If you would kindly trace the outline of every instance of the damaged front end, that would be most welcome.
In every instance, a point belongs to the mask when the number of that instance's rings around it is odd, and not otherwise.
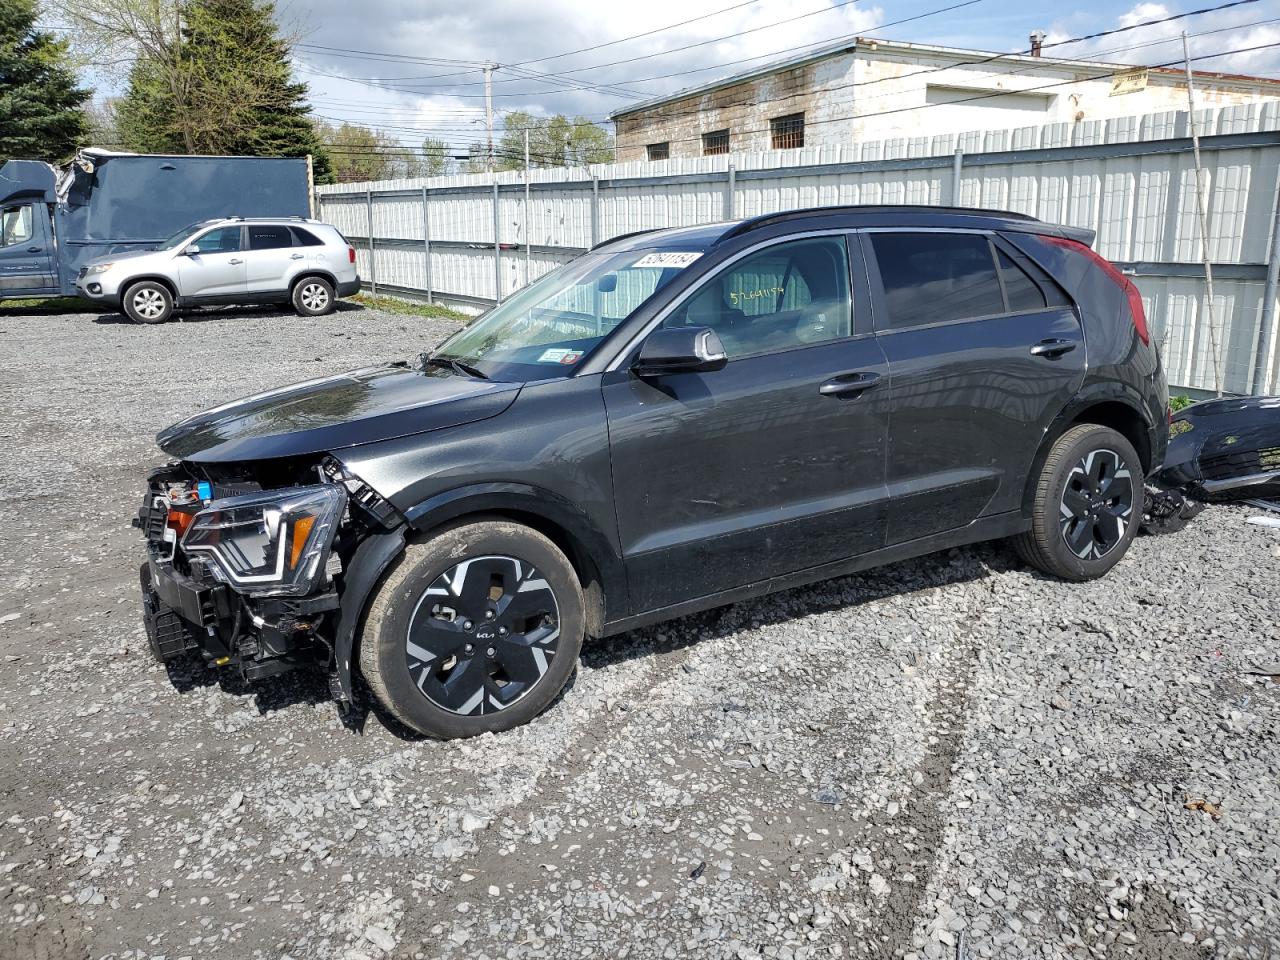
[[[363,602],[346,589],[363,542],[398,528],[400,519],[391,506],[327,455],[317,462],[274,461],[239,464],[203,464],[180,460],[153,471],[135,524],[145,535],[148,557],[140,572],[146,630],[152,651],[162,663],[191,654],[211,665],[234,668],[247,680],[259,680],[311,663],[327,669],[333,694],[341,701],[350,701],[350,670],[337,640],[345,629],[348,651],[355,618],[346,607]]]
[[[1170,442],[1163,468],[1157,478],[1161,486],[1176,489],[1200,500],[1215,501],[1280,497],[1280,396],[1221,399],[1194,404],[1175,414],[1171,421]]]

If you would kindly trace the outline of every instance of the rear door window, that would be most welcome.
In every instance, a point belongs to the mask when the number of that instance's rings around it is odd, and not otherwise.
[[[293,238],[289,228],[282,225],[266,225],[254,224],[248,226],[250,250],[266,250],[293,246]]]
[[[898,329],[935,323],[1003,314],[1006,308],[990,242],[984,234],[929,232],[888,232],[869,234],[882,281],[887,317],[877,319],[877,326]]]

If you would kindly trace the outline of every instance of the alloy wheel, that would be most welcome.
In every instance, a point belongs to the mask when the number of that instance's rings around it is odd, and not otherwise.
[[[1126,462],[1114,450],[1100,449],[1090,452],[1081,458],[1068,475],[1060,506],[1060,522],[1062,535],[1069,549],[1078,557],[1085,560],[1095,560],[1103,557],[1123,541],[1128,526],[1132,519],[1134,494],[1130,471]]]
[[[322,310],[327,305],[329,298],[327,290],[321,284],[311,283],[303,287],[300,298],[303,305],[308,311]]]
[[[435,579],[420,598],[410,618],[405,645],[407,667],[414,683],[431,704],[463,716],[490,714],[513,705],[542,679],[556,654],[560,632],[559,606],[553,588],[531,564],[509,556],[482,556],[457,563]]]
[[[163,315],[165,308],[165,301],[163,295],[155,289],[144,289],[134,294],[132,301],[133,307],[138,314],[148,319],[156,319]]]

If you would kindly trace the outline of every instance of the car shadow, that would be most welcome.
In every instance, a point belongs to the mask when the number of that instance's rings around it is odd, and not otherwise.
[[[198,307],[182,311],[166,323],[153,325],[160,329],[173,324],[210,322],[214,320],[233,319],[260,320],[266,318],[292,319],[302,321],[312,319],[298,315],[293,309],[274,304],[261,305],[246,305]],[[103,325],[148,326],[144,324],[136,324],[121,311],[101,313],[94,317],[92,323]],[[335,313],[360,312],[370,309],[361,303],[339,299],[335,304]]]
[[[776,625],[819,613],[855,607],[901,595],[979,579],[1020,566],[1011,551],[996,542],[952,549],[716,608],[600,640],[587,641],[582,651],[581,664],[591,670],[607,669],[640,657],[661,657],[705,641],[725,637],[742,630]],[[215,685],[234,698],[252,697],[257,710],[263,715],[298,705],[312,706],[331,701],[328,679],[322,669],[304,667],[276,677],[249,682],[233,670],[217,669],[187,657],[166,663],[170,681],[181,694]],[[354,702],[338,709],[342,725],[353,734],[365,734],[371,716],[390,735],[407,743],[432,739],[404,725],[379,706],[361,678],[357,677]],[[564,688],[546,710],[554,710],[573,690],[579,673],[576,669]],[[1043,576],[1029,570],[1028,575]]]

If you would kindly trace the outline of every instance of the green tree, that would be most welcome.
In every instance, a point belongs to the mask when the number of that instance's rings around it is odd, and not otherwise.
[[[446,141],[434,138],[426,138],[422,143],[422,158],[420,166],[422,176],[436,176],[448,173],[450,168],[450,148]]]
[[[329,153],[336,181],[341,183],[386,179],[401,175],[403,161],[412,155],[395,141],[366,127],[343,122],[338,128],[325,124],[319,126],[320,134]]]
[[[86,137],[88,122],[83,108],[91,92],[79,87],[75,75],[68,65],[66,45],[36,28],[37,13],[35,0],[0,0],[0,162],[9,157],[44,160],[54,162],[69,158]]]
[[[578,166],[594,163],[605,163],[613,161],[614,153],[610,137],[606,130],[582,117],[569,118],[560,114],[550,117],[536,117],[524,111],[512,111],[505,116],[503,134],[496,148],[495,168],[501,170],[518,169],[524,167],[524,131],[529,130],[531,162],[535,165]]]

